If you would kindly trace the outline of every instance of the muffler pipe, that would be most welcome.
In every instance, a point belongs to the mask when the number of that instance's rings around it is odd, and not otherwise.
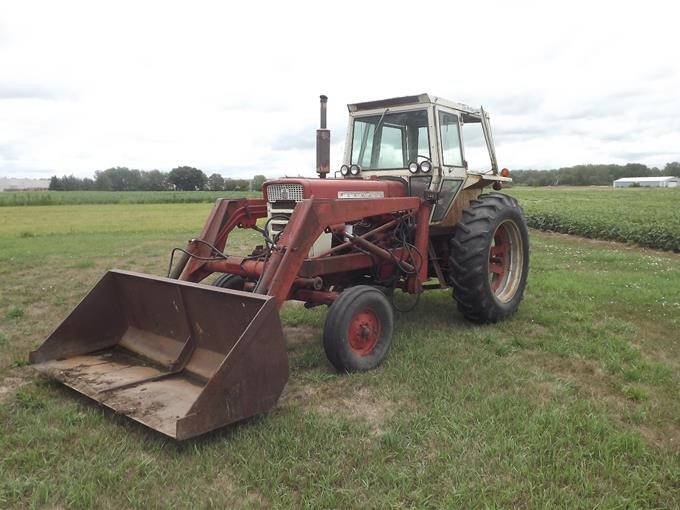
[[[320,129],[327,129],[327,102],[328,98],[324,95],[320,95]]]
[[[330,131],[327,127],[327,96],[321,94],[320,99],[320,129],[317,130],[316,139],[317,171],[320,178],[326,178],[326,176],[330,170]]]

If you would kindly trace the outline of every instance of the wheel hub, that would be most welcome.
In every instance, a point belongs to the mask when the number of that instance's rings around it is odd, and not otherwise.
[[[350,347],[358,354],[364,356],[371,353],[377,344],[381,333],[381,324],[379,318],[372,310],[364,309],[353,317],[350,323],[348,335]]]
[[[501,224],[494,234],[494,245],[490,248],[489,269],[491,280],[491,290],[496,293],[505,277],[510,257],[508,253],[509,245],[508,235],[505,227]]]
[[[489,250],[489,260],[488,267],[490,288],[497,300],[504,303],[510,301],[515,295],[519,286],[522,274],[523,246],[517,225],[513,222],[508,220],[500,224],[494,233],[492,245]]]

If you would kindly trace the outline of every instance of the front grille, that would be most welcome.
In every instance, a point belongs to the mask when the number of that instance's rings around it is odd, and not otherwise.
[[[267,197],[269,202],[273,203],[277,201],[292,201],[297,202],[304,199],[304,195],[303,186],[300,184],[272,184],[267,187]]]

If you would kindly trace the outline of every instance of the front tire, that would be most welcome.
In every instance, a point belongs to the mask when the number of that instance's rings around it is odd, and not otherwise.
[[[458,308],[468,320],[478,323],[494,323],[507,317],[516,311],[523,297],[528,273],[529,253],[528,231],[522,209],[514,198],[500,193],[481,194],[464,212],[451,242],[451,254],[449,262],[454,298],[458,304]]]
[[[219,287],[227,289],[244,291],[245,280],[240,275],[232,274],[223,274],[216,279],[213,283],[213,285]]]
[[[336,369],[342,372],[357,372],[370,370],[380,365],[386,356],[392,343],[393,325],[393,312],[389,301],[381,290],[365,285],[359,285],[343,291],[329,308],[324,328],[323,341],[324,349],[329,360]]]

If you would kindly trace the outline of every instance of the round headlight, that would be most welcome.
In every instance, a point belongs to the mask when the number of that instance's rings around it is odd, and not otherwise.
[[[426,160],[427,161],[423,161],[420,165],[420,168],[422,172],[427,173],[431,171],[432,169],[432,164],[431,162]]]
[[[410,162],[408,168],[409,171],[414,174],[418,172],[419,168],[419,164],[418,166],[417,162]]]
[[[349,166],[347,165],[342,165],[340,169],[341,174],[342,176],[346,176],[349,174],[350,170]]]
[[[350,173],[352,176],[356,176],[359,175],[360,171],[361,170],[359,165],[355,164],[352,164],[350,167]]]

